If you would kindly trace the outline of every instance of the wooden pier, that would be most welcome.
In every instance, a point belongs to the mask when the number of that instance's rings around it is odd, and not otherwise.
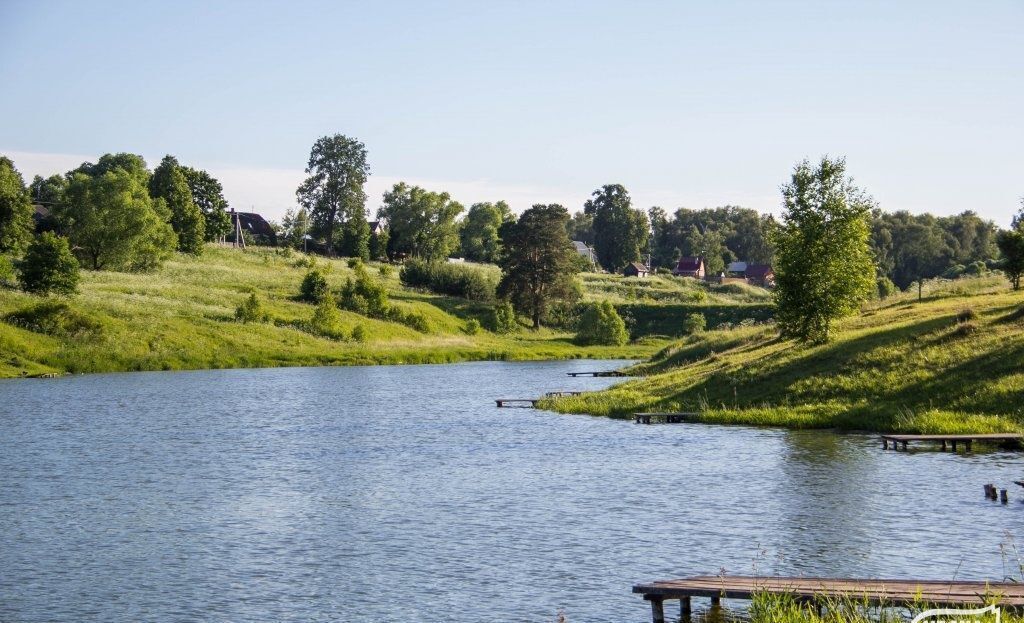
[[[677,412],[673,413],[634,413],[634,422],[638,424],[650,424],[659,422],[668,424],[679,423],[695,422],[699,421],[700,414],[693,412]]]
[[[617,371],[613,370],[611,371],[597,371],[575,372],[571,372],[565,373],[571,377],[614,377],[625,376]]]
[[[552,391],[544,394],[543,398],[531,399],[504,398],[495,400],[497,408],[511,408],[515,407],[524,408],[534,408],[537,402],[543,399],[581,395],[583,391]]]
[[[688,617],[691,613],[691,597],[710,598],[712,606],[719,605],[722,598],[750,600],[756,593],[785,596],[812,604],[837,598],[847,598],[858,604],[887,607],[908,606],[926,604],[930,607],[939,606],[972,606],[994,601],[1003,607],[1024,608],[1024,584],[1013,582],[944,581],[881,579],[844,579],[785,577],[715,576],[698,576],[658,582],[633,586],[633,591],[651,603],[653,623],[665,623],[664,602],[668,600],[679,600],[681,616]]]
[[[515,407],[522,408],[533,408],[540,399],[525,399],[505,398],[495,400],[497,408],[511,408]]]
[[[1011,433],[1000,433],[998,434],[957,434],[953,435],[933,434],[924,435],[912,434],[890,434],[881,436],[883,449],[889,449],[890,444],[894,450],[907,450],[909,442],[931,441],[941,443],[941,450],[946,451],[949,444],[953,452],[957,452],[958,443],[962,443],[966,452],[971,452],[973,441],[1002,442],[1006,443],[1013,442],[1018,443],[1024,439],[1024,435]]]

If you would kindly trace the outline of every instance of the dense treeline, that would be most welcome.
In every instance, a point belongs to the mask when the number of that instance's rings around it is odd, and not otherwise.
[[[879,273],[895,282],[902,289],[919,279],[943,276],[953,278],[966,272],[976,274],[993,265],[998,256],[996,242],[997,228],[993,222],[984,220],[972,211],[949,217],[939,217],[929,214],[914,215],[904,211],[888,213],[875,210],[872,216],[871,246]]]
[[[69,257],[83,267],[95,270],[143,271],[156,268],[175,251],[201,254],[204,242],[224,236],[230,222],[220,184],[206,172],[181,165],[169,155],[151,172],[142,156],[126,153],[104,154],[96,163],[86,162],[63,175],[37,176],[27,185],[11,160],[0,156],[0,251],[6,255],[5,265],[13,258],[19,268],[19,280],[24,289],[42,294],[53,292],[71,294],[77,282],[77,267],[69,265]],[[43,210],[37,214],[32,203],[41,205]]]

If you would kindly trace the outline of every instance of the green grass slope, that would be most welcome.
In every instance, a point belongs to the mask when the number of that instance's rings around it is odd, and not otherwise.
[[[799,428],[834,428],[911,432],[987,432],[1024,431],[1024,293],[1011,293],[1001,277],[957,281],[934,289],[919,303],[913,295],[903,295],[839,322],[834,340],[827,344],[808,346],[778,339],[772,326],[738,327],[730,330],[712,331],[672,344],[632,371],[644,376],[601,392],[546,402],[541,406],[567,412],[626,417],[637,411],[694,411],[708,423],[775,425]],[[967,310],[969,319],[957,318]]]
[[[294,299],[307,267],[301,254],[286,255],[267,249],[244,251],[210,246],[200,258],[178,255],[155,274],[135,274],[84,271],[79,295],[69,300],[44,299],[9,288],[0,288],[0,377],[29,376],[57,373],[207,368],[396,363],[441,363],[472,360],[590,358],[646,358],[669,342],[664,339],[641,339],[622,347],[579,347],[569,333],[550,330],[528,331],[505,337],[482,330],[474,336],[466,333],[469,319],[484,321],[490,312],[487,305],[402,288],[395,269],[385,278],[374,264],[367,269],[374,278],[385,282],[393,306],[422,314],[429,321],[430,331],[421,332],[404,325],[343,311],[341,324],[347,336],[359,324],[365,329],[365,341],[325,339],[302,329],[315,307]],[[263,324],[244,324],[234,321],[234,309],[253,291],[258,293],[273,321]],[[335,290],[353,273],[344,260],[315,260]]]

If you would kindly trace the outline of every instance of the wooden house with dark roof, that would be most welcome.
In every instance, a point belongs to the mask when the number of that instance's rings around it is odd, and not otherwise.
[[[672,272],[674,276],[689,277],[700,279],[705,278],[705,264],[703,258],[699,257],[681,257]]]
[[[644,278],[648,276],[650,272],[649,268],[643,264],[636,262],[632,262],[623,269],[623,275],[627,277],[633,277]]]

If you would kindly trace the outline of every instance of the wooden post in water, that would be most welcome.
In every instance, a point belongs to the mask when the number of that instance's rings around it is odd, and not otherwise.
[[[652,611],[652,619],[653,623],[665,623],[665,619],[663,603],[663,599],[658,596],[651,596],[650,600]]]
[[[691,615],[692,610],[691,605],[691,598],[688,596],[680,598],[680,617],[684,619],[688,619]]]
[[[1008,504],[1008,497],[1007,490],[1005,489],[1000,489],[1000,500],[1002,504]]]

